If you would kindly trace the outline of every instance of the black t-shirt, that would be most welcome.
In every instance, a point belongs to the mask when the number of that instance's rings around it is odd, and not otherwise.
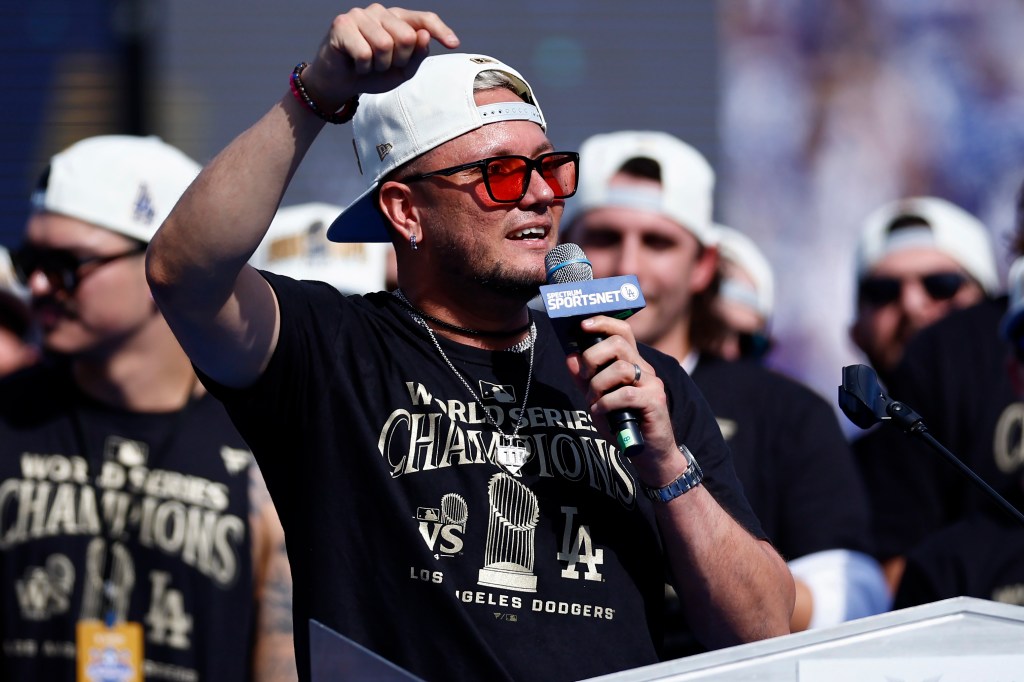
[[[492,462],[499,434],[420,325],[388,293],[346,298],[323,283],[298,282],[264,272],[277,293],[282,315],[277,351],[255,386],[239,391],[214,387],[257,456],[285,528],[295,588],[296,651],[301,678],[309,675],[307,623],[311,617],[427,680],[573,680],[654,663],[660,641],[665,560],[650,501],[639,492],[633,469],[597,431],[565,367],[565,357],[546,317],[538,313],[533,378],[520,432],[531,455],[517,477]],[[763,536],[735,478],[727,450],[710,413],[692,383],[672,359],[645,348],[644,353],[667,383],[677,436],[692,449],[707,474],[705,484],[724,507],[757,536]],[[530,352],[490,352],[438,339],[442,348],[506,435],[523,410]]]
[[[821,397],[799,383],[750,361],[729,362],[710,356],[701,356],[692,377],[710,405],[730,447],[745,494],[768,536],[786,560],[825,550],[838,548],[870,553],[870,528],[866,493],[847,441],[830,406]]]
[[[1006,366],[1007,345],[999,336],[999,322],[1006,308],[1006,297],[954,312],[918,333],[907,347],[904,359],[887,386],[887,393],[919,413],[932,435],[991,486],[1005,495],[1015,493],[1024,458],[1021,435],[1024,422],[1024,405],[1015,399]],[[854,442],[854,450],[865,480],[870,481],[869,492],[878,555],[882,560],[905,553],[930,533],[955,522],[971,511],[992,509],[987,497],[948,461],[920,440],[905,434],[894,425],[882,424]]]
[[[894,608],[903,608],[958,596],[967,596],[1024,606],[1024,529],[1007,517],[1000,516],[974,513],[949,527],[932,534],[922,543],[907,553],[906,568],[894,601]]]
[[[142,624],[146,680],[240,680],[250,675],[255,614],[251,539],[249,532],[249,483],[254,460],[219,402],[209,396],[193,400],[180,412],[154,414],[132,413],[108,407],[81,394],[64,369],[38,365],[0,383],[0,680],[75,680],[75,623],[82,618],[102,618],[106,608],[100,596],[106,573],[119,590],[115,610],[120,618]]]

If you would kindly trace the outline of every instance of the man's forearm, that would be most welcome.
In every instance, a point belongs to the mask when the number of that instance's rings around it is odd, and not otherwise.
[[[252,546],[257,617],[253,655],[253,682],[289,682],[297,677],[294,648],[293,627],[293,585],[283,529],[266,485],[258,468],[254,466],[250,471],[250,506],[249,523],[252,535]]]
[[[786,564],[770,544],[753,537],[723,510],[705,488],[698,487],[666,504],[658,504],[656,514],[669,556],[679,595],[689,623],[698,638],[706,647],[717,648],[788,634],[795,597],[794,583]]]
[[[258,587],[258,619],[254,657],[254,682],[281,682],[294,680],[297,675],[294,648],[292,610],[292,581],[282,537],[271,550],[272,554],[267,563],[262,583]]]

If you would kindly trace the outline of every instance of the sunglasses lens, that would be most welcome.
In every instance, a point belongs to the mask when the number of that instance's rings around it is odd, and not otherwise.
[[[66,251],[37,249],[30,247],[23,247],[12,254],[11,260],[16,275],[23,285],[27,285],[33,273],[40,272],[47,278],[51,286],[58,287],[67,287],[69,278],[73,277],[80,264],[78,259],[72,254]]]
[[[516,157],[499,157],[492,160],[486,167],[486,177],[488,186],[494,199],[503,202],[516,202],[524,196],[524,183],[529,167],[523,159]]]
[[[894,301],[899,298],[902,284],[899,279],[884,277],[869,277],[862,280],[859,285],[858,294],[861,302],[878,306],[885,305]]]
[[[577,167],[575,154],[555,153],[543,156],[540,160],[542,176],[554,193],[555,198],[567,198],[575,193],[577,185]]]
[[[947,300],[955,296],[965,282],[965,277],[958,273],[937,273],[922,277],[922,284],[933,300]]]
[[[861,281],[859,287],[859,298],[864,303],[879,306],[886,305],[898,299],[901,295],[902,283],[900,279],[888,277],[868,277]],[[965,275],[954,272],[927,274],[920,279],[921,284],[929,296],[936,301],[948,300],[955,296],[966,281]]]
[[[556,198],[566,198],[575,193],[577,181],[577,165],[575,153],[552,153],[540,156],[533,165],[519,157],[498,157],[491,160],[486,167],[485,174],[487,185],[494,200],[501,202],[517,202],[524,196],[530,175],[536,167],[541,176],[551,189]]]

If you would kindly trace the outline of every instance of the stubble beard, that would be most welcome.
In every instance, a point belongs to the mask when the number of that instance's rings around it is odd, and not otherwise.
[[[473,280],[483,288],[511,299],[521,300],[525,303],[531,299],[539,293],[539,286],[544,283],[543,277],[539,279],[535,273],[525,272],[513,272],[506,268],[500,263],[495,263],[489,272],[475,274]]]
[[[446,269],[454,281],[469,282],[489,292],[511,301],[525,304],[539,293],[539,286],[545,284],[543,269],[539,268],[532,270],[521,269],[515,270],[501,261],[481,252],[468,251],[453,242],[444,245],[443,252],[444,262],[449,264]]]

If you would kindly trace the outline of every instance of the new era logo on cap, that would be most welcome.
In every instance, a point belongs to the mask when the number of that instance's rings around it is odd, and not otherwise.
[[[383,143],[376,146],[377,154],[382,162],[390,152],[393,147],[392,143]]]

